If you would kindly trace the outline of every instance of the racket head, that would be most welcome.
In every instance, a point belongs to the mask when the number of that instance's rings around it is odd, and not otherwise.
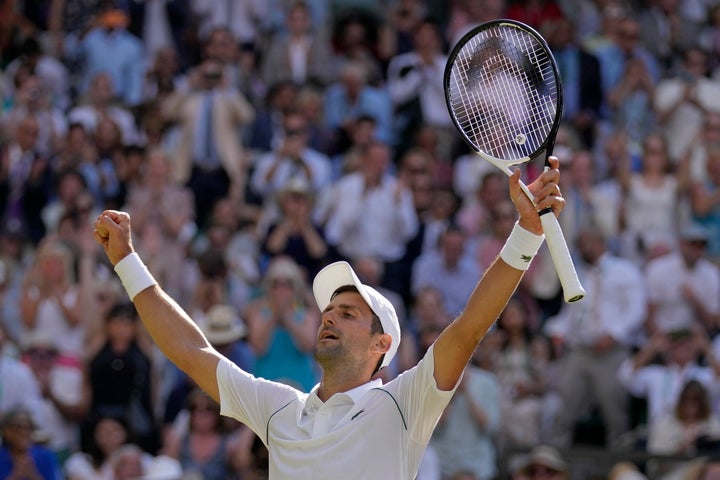
[[[454,123],[468,145],[476,152],[502,168],[524,163],[544,154],[545,159],[552,154],[555,137],[562,118],[562,85],[555,60],[547,43],[537,31],[524,23],[507,19],[486,22],[476,27],[461,38],[449,55],[444,74],[444,88],[447,106]]]

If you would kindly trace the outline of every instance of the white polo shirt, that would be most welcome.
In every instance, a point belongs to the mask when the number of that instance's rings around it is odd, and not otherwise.
[[[442,412],[455,391],[442,391],[437,388],[433,375],[434,365],[433,349],[431,347],[418,365],[383,385],[381,380],[372,381],[347,392],[335,394],[324,404],[317,396],[317,385],[309,395],[286,385],[257,378],[243,371],[226,359],[220,362],[217,371],[222,414],[236,419],[250,427],[260,438],[269,450],[269,471],[271,480],[288,479],[328,480],[351,479],[376,479],[410,480],[414,478],[428,442]]]

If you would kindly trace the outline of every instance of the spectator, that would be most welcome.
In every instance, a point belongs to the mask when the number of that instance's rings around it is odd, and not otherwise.
[[[178,461],[184,474],[194,474],[205,480],[224,480],[248,467],[249,458],[243,454],[240,446],[237,429],[226,430],[220,412],[220,406],[197,387],[188,396],[186,409],[176,422],[176,427],[167,435],[164,450],[165,454]]]
[[[51,91],[41,78],[35,74],[31,74],[20,80],[14,96],[14,103],[3,115],[3,122],[13,130],[15,123],[29,115],[36,120],[39,128],[37,140],[35,146],[37,152],[45,156],[50,156],[62,147],[63,140],[67,133],[68,125],[64,112],[52,103]]]
[[[719,65],[718,57],[717,55],[720,50],[720,4],[714,4],[707,7],[707,21],[700,26],[700,30],[698,43],[701,48],[707,53],[709,62],[708,66],[710,71],[714,73]]]
[[[494,374],[478,366],[473,359],[466,368],[451,401],[438,422],[429,444],[438,454],[443,476],[449,476],[461,469],[469,470],[480,480],[494,479],[498,473],[497,468],[497,445],[494,437],[499,432],[501,423],[500,400],[500,386]],[[422,352],[430,345],[425,344]],[[430,337],[423,341],[433,341]]]
[[[0,447],[0,477],[8,479],[23,479],[62,480],[62,474],[59,461],[53,452],[35,441],[33,437],[36,427],[29,411],[19,408],[10,411],[3,415],[2,426],[2,447]]]
[[[433,186],[433,179],[428,175],[423,174],[416,177],[411,183],[412,187],[413,201],[419,221],[418,231],[406,246],[406,251],[403,262],[407,270],[411,269],[414,262],[421,254],[438,250],[440,244],[439,239],[447,227],[454,222],[459,202],[457,197],[452,190],[441,187]],[[406,292],[405,296],[409,297],[410,283],[410,271],[408,271],[408,281],[404,286]]]
[[[143,104],[162,104],[165,99],[179,88],[181,79],[180,70],[180,62],[177,51],[171,47],[162,47],[153,55],[151,64],[146,71],[143,84]]]
[[[709,68],[707,52],[698,47],[689,47],[682,54],[682,62],[677,71],[659,82],[654,92],[653,103],[659,125],[663,130],[665,137],[668,141],[668,153],[672,164],[678,164],[692,149],[702,131],[706,116],[711,113],[720,114],[720,102],[717,97],[720,93],[720,82],[708,78]]]
[[[515,459],[511,464],[511,470],[512,480],[532,480],[537,478],[541,478],[555,480],[568,480],[570,471],[568,464],[559,451],[548,445],[539,445],[531,450],[528,454]]]
[[[401,292],[404,274],[397,273],[402,271],[402,260],[406,250],[406,244],[416,234],[418,227],[418,220],[413,204],[410,190],[392,174],[390,169],[391,155],[391,147],[379,142],[373,142],[365,149],[360,170],[346,175],[333,184],[331,189],[323,200],[319,212],[320,218],[326,221],[324,225],[327,241],[341,255],[347,258],[355,258],[368,255],[381,259],[385,264],[386,275],[383,284],[387,287]]]
[[[194,251],[201,252],[207,248],[220,248],[224,253],[228,268],[228,272],[248,289],[259,282],[262,261],[260,251],[259,236],[259,223],[261,214],[254,205],[247,204],[239,204],[230,198],[226,197],[217,201],[213,209],[211,225],[207,230],[195,238],[192,247]]]
[[[625,389],[633,395],[646,399],[648,423],[669,412],[676,403],[683,385],[690,380],[695,380],[705,384],[709,390],[716,383],[720,369],[720,364],[716,359],[707,335],[701,328],[695,328],[664,332],[660,331],[653,335],[633,357],[623,361],[617,372],[617,376]],[[710,363],[707,367],[700,364],[701,354]]]
[[[199,325],[205,335],[213,346],[242,369],[251,373],[255,371],[255,353],[247,342],[247,326],[240,316],[237,308],[231,305],[218,304],[212,307],[204,318],[199,319]]]
[[[563,192],[572,208],[559,219],[565,238],[569,245],[575,245],[578,232],[595,225],[602,230],[608,240],[612,250],[616,251],[620,233],[622,208],[624,197],[616,178],[611,175],[606,180],[602,180],[603,176],[598,165],[599,159],[590,150],[582,149],[574,152],[561,180]],[[614,161],[623,162],[621,158],[616,157]]]
[[[127,426],[122,418],[109,415],[99,415],[87,420],[88,437],[79,448],[66,461],[63,468],[68,480],[109,480],[113,478],[110,463],[110,459],[113,453],[129,441]]]
[[[90,80],[101,72],[107,72],[110,76],[117,95],[123,104],[132,107],[137,106],[142,100],[142,89],[145,61],[145,47],[142,41],[127,30],[129,23],[129,17],[122,9],[108,8],[99,13],[97,25],[93,25],[87,33],[78,42],[76,46],[72,44],[66,45],[65,53],[82,64],[80,79],[80,93],[84,94],[88,89]]]
[[[712,153],[720,144],[720,113],[708,112],[703,117],[702,127],[701,130],[688,150],[686,156],[681,159],[679,167],[687,169],[690,182],[702,182],[705,178],[708,158]]]
[[[704,453],[710,443],[720,441],[720,417],[712,408],[707,387],[702,383],[691,379],[682,388],[675,404],[672,409],[650,422],[648,437],[648,453],[664,455],[681,455],[691,457]],[[658,460],[651,463],[651,471],[654,476],[658,476],[683,463],[682,461]]]
[[[124,418],[127,422],[129,438],[150,453],[156,452],[159,447],[159,439],[152,400],[153,396],[152,367],[149,353],[141,348],[142,343],[139,338],[137,314],[133,305],[118,303],[107,314],[104,335],[90,341],[87,348],[86,373],[84,381],[84,400],[88,406],[89,418],[99,415],[103,416],[112,415]],[[89,423],[85,422],[85,442],[87,439]]]
[[[40,40],[37,35],[26,38],[20,50],[20,55],[6,66],[6,74],[11,78],[15,78],[16,73],[22,69],[26,69],[34,73],[40,80],[44,88],[48,89],[48,102],[53,106],[64,112],[71,105],[68,69],[58,57],[44,52]]]
[[[38,213],[48,203],[52,186],[52,174],[49,164],[49,159],[35,151],[40,129],[37,120],[31,116],[26,116],[15,124],[10,141],[0,148],[0,213],[3,222],[17,222],[25,231],[35,247],[43,238],[47,231]]]
[[[49,334],[58,342],[57,347],[60,352],[73,358],[80,359],[85,355],[85,338],[86,326],[78,303],[79,285],[74,270],[74,254],[66,244],[52,237],[46,237],[38,248],[33,268],[27,272],[24,282],[21,305],[24,328],[21,341],[35,332],[42,331]]]
[[[123,145],[129,145],[139,143],[141,137],[132,112],[123,104],[118,102],[114,81],[111,75],[102,71],[96,73],[90,77],[87,91],[83,93],[81,100],[70,108],[67,115],[69,124],[81,124],[90,136],[94,136],[101,119],[108,117],[114,121],[121,133],[121,141]]]
[[[691,20],[686,14],[681,2],[673,0],[648,4],[639,12],[638,21],[641,28],[641,37],[643,45],[646,45],[652,55],[657,58],[664,72],[671,71],[675,66],[685,50],[697,44],[698,32],[700,28],[700,22]],[[702,18],[704,23],[707,18]]]
[[[288,183],[279,194],[277,200],[279,209],[278,217],[272,220],[261,240],[262,250],[270,258],[278,256],[287,256],[293,259],[303,271],[306,278],[313,278],[323,265],[328,257],[328,247],[322,228],[314,223],[312,216],[314,201],[314,196],[308,183],[300,178],[290,179]]]
[[[371,116],[363,115],[354,120],[347,130],[347,139],[341,136],[338,140],[337,150],[337,154],[332,157],[333,182],[345,175],[359,170],[365,148],[376,140],[376,133],[377,121]]]
[[[539,30],[548,21],[558,20],[563,17],[563,13],[559,6],[555,2],[546,0],[522,0],[515,2],[511,2],[506,11],[507,17],[527,24]]]
[[[559,398],[549,389],[548,370],[549,359],[542,346],[545,341],[532,326],[532,313],[519,297],[514,297],[509,302],[498,320],[497,328],[503,342],[497,357],[492,359],[493,365],[492,371],[496,374],[501,388],[500,401],[502,418],[501,431],[503,445],[513,448],[529,448],[547,440],[548,427],[554,416],[564,413],[559,409]]]
[[[483,272],[472,259],[467,237],[457,225],[450,224],[439,238],[439,245],[437,250],[432,250],[419,256],[412,265],[411,290],[415,296],[423,287],[434,287],[443,293],[443,301],[447,314],[454,318],[461,313],[464,308],[464,301],[474,288],[471,279],[477,278]]]
[[[687,191],[687,180],[685,175],[676,174],[671,170],[665,138],[658,134],[650,134],[644,137],[640,168],[637,172],[627,163],[618,168],[616,176],[624,194],[623,214],[622,255],[644,265],[653,236],[672,235],[677,231],[680,218],[680,206],[682,197]]]
[[[494,205],[504,197],[503,192],[505,188],[506,179],[503,173],[496,169],[483,170],[479,175],[475,190],[471,197],[466,197],[462,205],[457,213],[457,222],[466,234],[473,237],[490,232],[492,224],[491,219],[490,207]]]
[[[31,369],[25,364],[16,358],[20,346],[10,342],[4,329],[0,327],[0,367],[3,373],[0,377],[0,388],[4,393],[0,399],[0,418],[19,407],[29,410],[36,423],[42,419],[42,397],[40,386]]]
[[[284,127],[283,119],[285,115],[297,109],[297,100],[300,89],[290,81],[281,81],[274,84],[270,84],[264,97],[264,105],[257,109],[256,115],[250,124],[245,135],[244,142],[253,154],[261,154],[272,150],[278,146],[284,138]]]
[[[130,186],[125,207],[134,215],[134,224],[138,237],[138,247],[145,255],[153,273],[162,280],[168,290],[177,294],[181,292],[181,279],[183,263],[188,247],[197,231],[194,215],[194,204],[193,191],[172,181],[171,176],[172,164],[167,154],[158,148],[153,148],[145,152],[145,165],[140,182]]]
[[[318,380],[318,370],[312,355],[319,323],[319,315],[309,299],[308,282],[295,262],[285,257],[277,257],[269,264],[262,281],[262,289],[259,297],[247,306],[243,315],[248,324],[248,341],[257,354],[255,375],[270,380],[282,381],[308,392],[314,387]]]
[[[72,167],[68,167],[60,170],[54,175],[55,179],[55,185],[53,199],[48,202],[40,213],[46,228],[46,232],[53,234],[57,233],[61,218],[67,214],[76,212],[80,204],[86,200],[82,199],[83,196],[88,199],[92,207],[94,200],[87,188],[87,183],[85,178],[77,168]]]
[[[153,59],[159,51],[165,48],[176,50],[181,54],[183,58],[190,59],[194,42],[190,41],[194,27],[190,25],[194,20],[190,6],[192,0],[163,0],[159,2],[154,0],[139,2],[130,2],[124,5],[130,18],[130,22],[128,28],[131,33],[141,39],[148,59]]]
[[[331,156],[335,154],[337,150],[338,138],[337,132],[329,125],[325,115],[325,90],[318,87],[308,85],[303,87],[299,90],[296,102],[296,108],[304,113],[307,121],[310,133],[308,145],[312,148],[326,155]]]
[[[238,55],[239,51],[237,42],[228,26],[215,26],[208,33],[201,35],[204,40],[202,46],[202,54],[204,59],[220,63],[222,67],[222,75],[226,82],[227,87],[234,90],[238,88],[239,77],[241,74],[239,71]],[[216,14],[223,10],[222,2],[215,1],[216,5],[214,9]]]
[[[666,332],[691,327],[695,322],[699,324],[712,333],[720,324],[720,296],[705,294],[709,291],[720,291],[720,267],[705,258],[705,253],[709,237],[707,231],[701,226],[692,224],[682,228],[679,234],[678,248],[667,254],[648,262],[645,268],[645,273],[649,300],[646,330],[651,334],[658,330]]]
[[[0,226],[0,256],[4,277],[2,284],[2,321],[0,321],[0,328],[4,333],[0,336],[18,346],[23,328],[21,317],[20,299],[22,295],[23,283],[27,270],[32,266],[32,256],[35,252],[30,243],[29,239],[19,224],[12,222]]]
[[[364,116],[372,117],[375,121],[375,139],[388,144],[393,144],[393,111],[391,101],[386,89],[368,84],[368,74],[364,66],[358,62],[346,62],[340,69],[339,80],[328,86],[325,92],[325,116],[328,126],[336,130],[340,136],[351,136],[350,132],[358,119]]]
[[[418,24],[413,33],[413,50],[407,53],[398,54],[390,58],[387,70],[387,88],[395,108],[398,149],[399,154],[412,145],[413,135],[420,125],[430,125],[440,136],[440,150],[442,158],[450,158],[456,133],[446,106],[443,88],[443,75],[447,58],[442,49],[443,47],[438,25],[427,19]]]
[[[272,201],[291,179],[301,179],[308,183],[314,192],[321,192],[331,184],[331,166],[330,159],[325,155],[309,147],[309,127],[307,119],[301,111],[285,112],[282,118],[283,131],[278,144],[269,152],[262,155],[257,159],[251,179],[251,185],[254,190],[261,198],[265,206],[270,206]]]
[[[386,30],[388,23],[353,9],[336,19],[332,27],[332,41],[338,64],[351,63],[359,65],[365,73],[368,84],[377,87],[384,82],[383,61],[392,47],[388,44],[392,43]]]
[[[557,63],[563,86],[563,120],[577,132],[583,147],[590,149],[594,147],[598,119],[604,99],[601,84],[597,80],[600,76],[600,63],[596,56],[576,42],[577,33],[573,22],[565,16],[546,21],[542,27]]]
[[[631,462],[627,461],[620,461],[613,465],[608,474],[608,480],[647,480],[646,476],[642,474],[638,466]]]
[[[23,345],[22,354],[23,361],[28,365],[39,385],[42,396],[42,406],[39,412],[41,417],[36,418],[38,427],[35,437],[44,439],[43,445],[54,452],[62,464],[79,446],[79,425],[86,412],[82,400],[82,384],[83,378],[81,362],[77,359],[60,356],[54,339],[48,332],[38,331],[29,337]]]
[[[171,122],[176,122],[180,138],[173,154],[174,162],[173,180],[188,187],[194,193],[196,221],[202,229],[206,226],[212,206],[218,199],[228,195],[239,201],[244,199],[248,161],[240,141],[240,130],[251,122],[254,116],[254,110],[245,97],[236,90],[229,88],[220,62],[207,59],[189,72],[189,89],[177,91],[169,96],[162,106],[164,117]]]
[[[563,348],[562,365],[557,387],[562,401],[561,414],[556,416],[553,424],[550,442],[560,447],[569,447],[574,443],[573,434],[575,424],[588,409],[597,405],[600,410],[605,430],[604,444],[610,448],[617,445],[620,438],[628,429],[628,399],[626,391],[616,377],[617,368],[629,356],[631,346],[636,343],[646,312],[646,298],[645,287],[640,269],[630,261],[607,252],[605,237],[597,230],[586,230],[577,237],[577,250],[583,261],[578,263],[578,273],[587,292],[586,296],[581,303],[564,304],[557,315],[548,319],[543,330],[552,340],[556,348]],[[605,300],[612,297],[612,303]]]
[[[637,21],[626,14],[618,17],[608,10],[611,14],[608,20],[611,25],[607,42],[601,42],[591,49],[600,61],[601,82],[606,102],[611,91],[616,88],[621,81],[627,69],[627,63],[637,60],[643,63],[646,72],[642,75],[647,75],[653,86],[660,80],[661,70],[657,60],[640,41],[640,26]],[[602,119],[613,121],[608,117],[609,111],[602,111]],[[638,66],[636,70],[640,71],[644,70]]]
[[[213,225],[209,231],[212,242],[207,245],[187,262],[185,278],[186,286],[184,290],[190,293],[185,301],[188,306],[189,311],[198,316],[207,314],[212,307],[217,304],[226,304],[244,306],[252,297],[253,282],[249,282],[248,278],[241,276],[240,272],[231,267],[232,263],[227,251],[229,236],[226,225]],[[260,266],[252,265],[253,269]],[[222,237],[218,241],[217,237]]]
[[[128,480],[141,477],[144,470],[143,462],[144,456],[140,448],[133,444],[123,446],[114,452],[110,460],[111,464],[112,478],[115,480]]]
[[[639,58],[630,58],[625,61],[622,73],[616,84],[606,95],[606,104],[608,108],[611,122],[614,127],[624,129],[633,143],[638,144],[642,142],[644,138],[651,133],[656,126],[655,114],[652,103],[655,96],[655,84],[657,80],[652,77],[646,64]]]
[[[703,179],[692,183],[690,196],[691,202],[691,217],[693,221],[700,224],[706,228],[709,234],[708,239],[707,253],[709,258],[716,263],[720,262],[720,149],[715,148],[709,151],[705,170],[706,174]]]
[[[225,30],[223,41],[241,44],[250,44],[261,43],[269,25],[272,5],[261,0],[251,0],[239,3],[232,3],[219,0],[191,0],[195,18],[200,19],[199,32],[200,38],[208,38],[221,29]]]
[[[282,81],[290,81],[299,86],[310,83],[325,86],[333,82],[336,77],[334,57],[329,39],[320,28],[313,25],[309,6],[303,1],[293,1],[288,8],[286,20],[287,34],[273,36],[264,54],[261,69],[262,77],[270,86]]]

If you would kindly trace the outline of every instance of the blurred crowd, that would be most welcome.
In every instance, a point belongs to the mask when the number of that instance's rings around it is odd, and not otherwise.
[[[219,407],[155,349],[92,234],[92,223],[103,209],[121,209],[131,213],[134,245],[159,283],[185,308],[219,350],[248,372],[309,391],[319,379],[312,353],[320,314],[309,289],[314,274],[331,260],[349,260],[363,282],[383,292],[396,307],[404,330],[400,351],[384,375],[388,380],[415,365],[438,334],[460,311],[481,274],[496,257],[516,219],[504,174],[477,156],[459,137],[446,107],[443,88],[444,67],[453,45],[482,21],[513,18],[538,29],[555,54],[564,89],[563,121],[553,151],[561,162],[561,188],[568,203],[560,220],[587,297],[566,305],[548,250],[542,249],[500,318],[480,345],[432,439],[417,478],[421,480],[492,480],[509,469],[515,479],[573,478],[568,449],[589,444],[617,453],[651,453],[647,461],[617,463],[607,479],[720,479],[720,203],[720,0],[707,0],[0,0],[0,478],[61,479],[266,479],[266,448],[248,428],[221,416]],[[523,165],[523,175],[531,180],[541,166]]]

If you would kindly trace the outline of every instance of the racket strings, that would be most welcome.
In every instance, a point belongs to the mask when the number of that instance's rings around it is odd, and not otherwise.
[[[539,48],[537,40],[530,34],[512,27],[497,26],[472,38],[461,48],[451,69],[450,86],[451,109],[458,123],[475,147],[497,158],[519,158],[529,156],[541,148],[553,127],[557,109],[557,86],[551,60],[543,48]]]

